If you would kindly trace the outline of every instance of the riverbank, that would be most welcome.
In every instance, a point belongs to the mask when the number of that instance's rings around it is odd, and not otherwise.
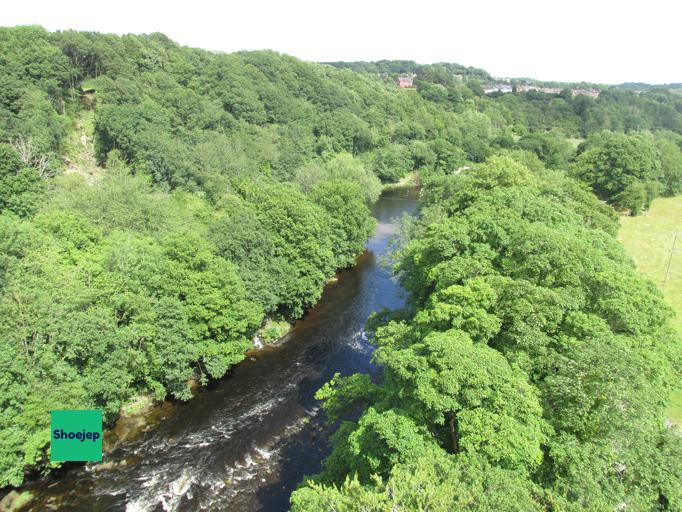
[[[382,184],[382,191],[388,191],[400,189],[418,189],[421,185],[419,171],[414,171],[401,178],[398,182],[392,183],[386,183]]]
[[[73,512],[130,509],[152,511],[161,507],[167,510],[189,510],[200,508],[250,512],[254,510],[284,511],[289,509],[289,495],[306,474],[318,473],[322,459],[328,454],[328,437],[331,433],[314,397],[315,392],[336,373],[375,372],[370,360],[373,348],[364,335],[364,324],[370,314],[383,308],[400,309],[407,297],[383,263],[397,229],[396,219],[414,212],[418,206],[418,190],[403,189],[387,192],[371,207],[378,222],[376,230],[354,266],[338,273],[336,282],[327,283],[320,301],[294,324],[285,342],[252,352],[224,378],[208,385],[208,389],[186,402],[173,403],[173,409],[166,419],[131,441],[119,443],[105,462],[120,462],[95,472],[92,465],[73,466],[28,485],[23,489],[36,494],[29,510],[69,510]]]

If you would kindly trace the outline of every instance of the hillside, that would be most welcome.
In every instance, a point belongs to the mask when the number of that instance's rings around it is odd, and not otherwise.
[[[631,90],[636,91],[646,91],[654,89],[664,89],[677,90],[682,89],[682,83],[657,84],[653,84],[638,82],[637,83],[631,82],[614,85],[612,87],[619,89]]]
[[[480,85],[486,71],[447,64],[420,66],[408,61],[327,65],[307,62],[272,51],[217,53],[178,45],[163,34],[117,35],[70,31],[52,33],[34,25],[0,30],[0,486],[20,486],[26,479],[59,466],[49,461],[49,410],[101,408],[107,426],[135,398],[190,400],[192,388],[219,380],[243,360],[257,333],[297,321],[319,300],[325,284],[340,270],[355,264],[376,224],[369,209],[384,187],[416,174],[424,185],[422,218],[403,224],[395,255],[397,279],[413,295],[405,311],[378,313],[369,324],[383,378],[375,381],[363,374],[336,378],[318,393],[330,421],[341,421],[323,472],[301,485],[292,502],[294,510],[449,510],[453,502],[473,510],[679,510],[682,443],[664,421],[672,390],[680,388],[680,342],[670,328],[671,314],[654,285],[639,276],[616,238],[618,212],[638,216],[658,197],[682,193],[682,97],[660,89],[644,93],[606,89],[597,98],[537,92],[485,95]],[[414,87],[400,89],[389,74],[417,72]]]

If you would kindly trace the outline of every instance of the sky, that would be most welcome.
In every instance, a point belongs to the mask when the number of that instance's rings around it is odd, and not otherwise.
[[[591,0],[550,1],[444,0],[385,1],[381,0],[310,0],[288,1],[243,0],[236,2],[225,0],[168,0],[161,2],[138,0],[95,1],[69,0],[3,0],[0,9],[0,26],[36,24],[51,30],[73,29],[123,34],[162,32],[180,44],[218,51],[270,49],[310,61],[409,59],[420,63],[453,62],[485,69],[496,77],[532,77],[540,80],[585,81],[611,84],[632,81],[654,83],[682,82],[682,67],[679,62],[682,4],[676,0],[649,0],[642,2]]]

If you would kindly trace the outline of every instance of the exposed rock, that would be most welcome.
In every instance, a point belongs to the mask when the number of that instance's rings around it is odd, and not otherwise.
[[[199,394],[201,390],[201,386],[200,382],[196,379],[192,378],[187,381],[187,385],[193,397],[198,395]]]
[[[167,418],[173,413],[173,407],[171,403],[166,401],[158,404],[149,396],[138,396],[123,407],[122,407],[119,418],[112,429],[104,432],[103,449],[106,452],[111,452],[119,443],[133,440],[156,425],[163,419]]]
[[[109,470],[114,468],[119,464],[113,461],[109,461],[111,462],[102,463],[97,465],[92,468],[93,471],[97,472]]]
[[[32,501],[34,497],[30,492],[26,491],[20,493],[15,490],[12,490],[0,500],[0,512],[17,512],[23,509]]]

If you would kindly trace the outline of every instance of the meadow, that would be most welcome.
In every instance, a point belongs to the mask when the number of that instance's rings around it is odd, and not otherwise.
[[[623,217],[618,237],[634,260],[639,271],[661,289],[667,302],[672,306],[676,314],[673,323],[678,332],[682,334],[682,196],[656,199],[648,211],[637,217]],[[669,414],[671,421],[682,425],[682,390],[678,390],[673,397],[673,404]]]

